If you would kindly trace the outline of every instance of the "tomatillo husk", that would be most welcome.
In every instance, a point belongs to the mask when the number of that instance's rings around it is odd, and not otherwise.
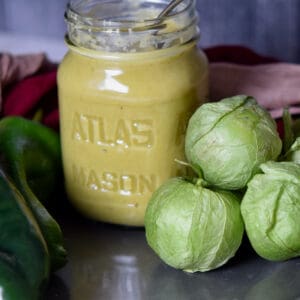
[[[262,257],[269,260],[276,261],[286,260],[300,255],[300,167],[297,163],[291,162],[268,162],[261,165],[262,174],[255,175],[252,180],[248,183],[248,187],[241,204],[241,211],[249,240],[255,251]]]
[[[255,99],[248,96],[242,95],[224,99],[218,102],[202,104],[189,120],[185,142],[185,150],[187,159],[195,171],[213,186],[223,189],[235,190],[244,188],[249,180],[259,171],[260,164],[270,160],[276,160],[281,152],[282,147],[282,143],[277,131],[276,124],[268,112],[258,105]]]
[[[233,192],[217,190],[211,190],[205,187],[205,183],[201,178],[192,182],[182,178],[172,178],[160,187],[153,195],[149,202],[145,216],[145,228],[147,241],[149,245],[165,263],[175,268],[183,270],[187,272],[208,271],[219,267],[226,263],[230,258],[234,256],[241,243],[244,230],[244,226],[240,212],[240,206],[239,199]]]

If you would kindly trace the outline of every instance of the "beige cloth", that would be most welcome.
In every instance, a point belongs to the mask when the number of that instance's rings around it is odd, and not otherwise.
[[[289,106],[292,114],[300,113],[300,65],[285,63],[275,63],[258,65],[252,66],[240,65],[229,63],[212,63],[210,66],[210,97],[211,101],[216,101],[226,97],[240,94],[251,95],[264,107],[268,109],[273,117],[276,118],[281,116],[283,107]]]
[[[40,53],[36,54],[20,55],[14,55],[7,53],[0,53],[0,107],[2,102],[2,92],[5,86],[9,85],[9,84],[22,79],[26,77],[35,73],[47,64],[46,54]]]

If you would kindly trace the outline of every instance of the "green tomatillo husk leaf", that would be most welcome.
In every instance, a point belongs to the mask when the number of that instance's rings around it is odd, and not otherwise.
[[[285,154],[281,160],[288,161],[294,162],[300,164],[300,137],[298,137],[291,146],[290,148]]]
[[[293,125],[292,119],[289,110],[289,108],[284,108],[282,117],[283,123],[284,134],[283,141],[283,153],[286,153],[290,148],[294,141],[294,136],[292,127]]]

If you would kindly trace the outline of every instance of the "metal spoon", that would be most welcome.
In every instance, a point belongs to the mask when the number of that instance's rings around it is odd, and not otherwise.
[[[162,18],[169,15],[170,12],[179,4],[184,0],[172,0],[164,9],[158,16],[158,18]]]

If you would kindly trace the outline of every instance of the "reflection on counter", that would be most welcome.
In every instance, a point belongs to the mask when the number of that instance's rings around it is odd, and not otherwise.
[[[260,300],[270,299],[275,300],[286,300],[291,299],[296,300],[300,300],[300,291],[299,287],[300,283],[300,271],[299,273],[300,261],[291,260],[286,262],[276,264],[276,265],[272,273],[271,273],[262,280],[252,287],[247,294],[246,300],[253,300],[251,299]]]
[[[190,299],[213,300],[253,300],[277,300],[300,299],[300,292],[298,288],[300,281],[300,259],[294,259],[286,262],[278,263],[270,262],[258,257],[250,247],[248,240],[245,240],[234,258],[225,266],[210,272],[189,274],[172,268],[164,264],[148,246],[146,242],[144,230],[111,225],[85,220],[81,216],[73,215],[62,219],[62,227],[65,234],[67,246],[69,253],[69,263],[52,281],[47,300],[97,300],[101,299],[124,300],[151,300],[170,299],[183,300]]]
[[[144,288],[147,284],[147,279],[143,269],[151,270],[151,258],[152,254],[145,243],[144,233],[144,229],[133,229],[122,227],[106,225],[87,221],[84,225],[87,225],[89,229],[82,227],[76,228],[69,241],[72,245],[72,249],[70,253],[70,291],[71,299],[108,299],[143,299]]]

